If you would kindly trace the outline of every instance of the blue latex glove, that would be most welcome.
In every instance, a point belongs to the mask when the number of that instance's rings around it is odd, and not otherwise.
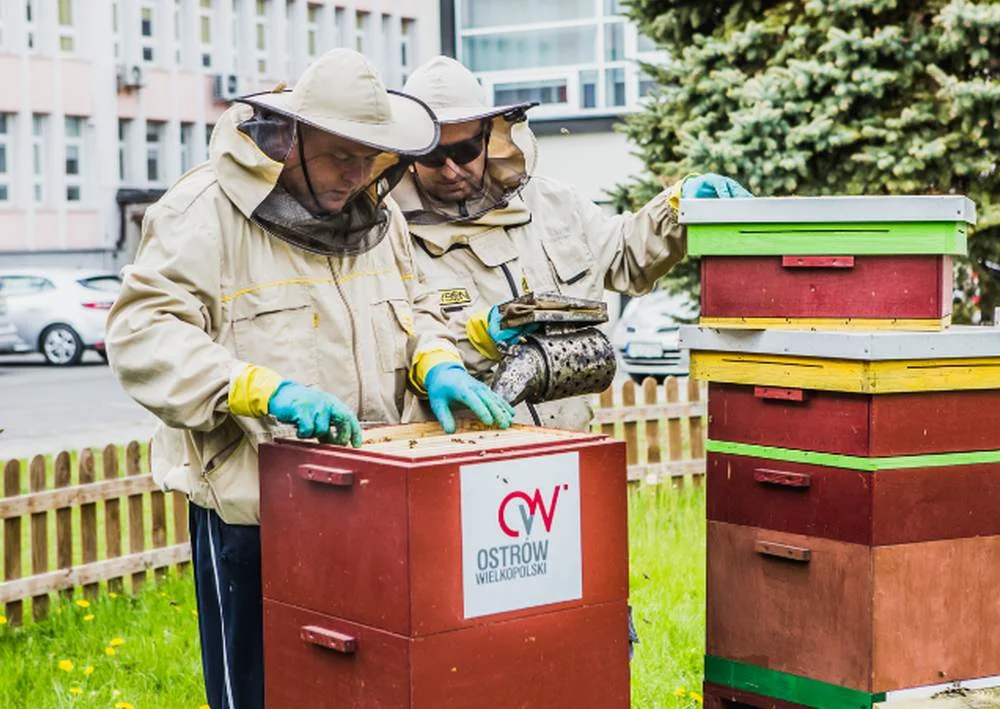
[[[463,404],[473,411],[483,423],[505,429],[509,427],[514,417],[514,410],[503,398],[495,393],[486,385],[469,375],[462,365],[455,362],[444,362],[431,368],[425,377],[424,386],[427,391],[431,409],[447,434],[455,433],[456,428],[455,421],[451,412],[451,405],[455,403]]]
[[[333,395],[286,379],[278,385],[268,401],[268,413],[283,423],[296,425],[298,438],[310,438],[315,437],[322,442],[345,445],[349,442],[356,448],[361,446],[362,436],[360,423],[354,412]]]
[[[535,331],[538,327],[538,323],[532,323],[512,328],[501,328],[500,323],[501,317],[498,310],[498,306],[494,305],[490,310],[488,317],[488,334],[498,346],[509,347],[519,341],[524,334]]]
[[[681,197],[685,199],[696,198],[746,198],[754,196],[739,183],[731,178],[713,173],[707,173],[702,175],[686,178],[681,187]]]

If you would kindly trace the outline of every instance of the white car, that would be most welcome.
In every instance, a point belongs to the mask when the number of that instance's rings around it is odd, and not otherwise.
[[[668,376],[687,376],[689,372],[689,354],[687,350],[681,350],[678,343],[680,325],[697,322],[698,305],[685,296],[669,294],[665,291],[655,291],[647,295],[629,301],[615,326],[612,336],[612,341],[621,358],[622,370],[639,383],[647,377],[653,377],[660,380]]]
[[[7,310],[7,301],[1,289],[0,291],[0,353],[6,353],[24,351],[27,347],[23,341],[19,336],[16,327],[9,317]]]
[[[6,298],[8,314],[24,344],[15,351],[41,353],[50,364],[64,366],[78,363],[86,349],[93,349],[106,359],[104,343],[107,315],[121,287],[121,281],[115,273],[51,268],[0,270],[0,290]]]

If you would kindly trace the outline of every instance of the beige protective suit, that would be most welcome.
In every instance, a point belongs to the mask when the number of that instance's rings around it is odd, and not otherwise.
[[[492,115],[485,192],[500,196],[491,209],[472,219],[460,219],[422,191],[411,169],[392,193],[408,220],[420,267],[437,292],[437,301],[451,328],[470,372],[488,381],[497,354],[484,339],[486,311],[491,307],[528,291],[552,291],[574,296],[601,300],[605,289],[636,295],[646,294],[686,253],[686,230],[676,222],[677,186],[661,193],[636,213],[611,216],[566,184],[533,173],[536,142],[526,122],[517,120],[525,107],[489,107],[480,86],[464,65],[441,56],[415,71],[404,90],[429,104],[443,125]],[[593,416],[586,397],[577,397],[535,405],[541,426],[585,430]],[[518,408],[517,422],[532,423],[532,413],[523,405]],[[513,124],[505,115],[516,117]]]
[[[413,246],[398,208],[389,200],[389,232],[374,248],[357,256],[329,257],[305,251],[265,232],[249,217],[275,185],[283,165],[267,157],[238,126],[254,112],[249,106],[237,104],[225,113],[213,133],[210,161],[185,174],[145,215],[142,244],[134,264],[125,269],[122,292],[109,316],[107,336],[110,363],[128,393],[163,421],[152,443],[153,476],[165,489],[185,491],[195,504],[215,510],[229,524],[259,524],[257,445],[277,435],[295,436],[293,427],[280,426],[271,419],[232,415],[227,404],[232,381],[251,364],[267,367],[281,376],[335,394],[365,421],[399,422],[407,405],[415,409],[407,372],[420,357],[457,359],[454,341],[440,318],[437,293],[428,289],[414,260]]]

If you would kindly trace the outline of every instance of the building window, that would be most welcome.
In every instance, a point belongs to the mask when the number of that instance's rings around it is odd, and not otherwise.
[[[369,12],[358,11],[356,14],[354,41],[356,51],[363,54],[367,43],[367,34],[369,22]]]
[[[37,8],[38,0],[26,0],[25,7],[26,16],[25,20],[26,24],[25,28],[26,32],[27,47],[30,53],[39,51],[37,39]]]
[[[183,66],[183,54],[182,49],[183,45],[182,36],[182,23],[183,17],[182,4],[182,0],[174,0],[173,17],[174,36],[175,62],[177,66]]]
[[[625,105],[626,101],[625,68],[618,67],[616,68],[610,68],[606,70],[606,83],[605,87],[606,95],[606,104],[610,107],[620,107]]]
[[[151,184],[157,184],[161,182],[162,171],[161,166],[161,149],[163,138],[165,124],[162,122],[147,121],[146,128],[147,182]]]
[[[181,174],[185,173],[192,168],[196,161],[193,154],[193,141],[192,139],[194,126],[190,123],[182,123],[180,127],[180,134],[181,154],[180,152]]]
[[[605,61],[622,61],[625,57],[625,26],[623,22],[608,23],[604,26],[605,34]]]
[[[45,163],[46,159],[45,150],[46,117],[41,114],[32,114],[32,153],[33,175],[32,189],[34,202],[41,205],[45,198],[44,183]]]
[[[535,30],[468,35],[463,36],[463,63],[475,72],[537,68],[560,65],[591,64],[597,62],[597,25],[587,25]]]
[[[268,0],[256,0],[256,6],[254,24],[255,22],[256,48],[255,52],[257,72],[259,76],[267,76],[268,72],[268,56],[267,45],[268,23],[267,11]]]
[[[319,23],[321,8],[310,4],[307,8],[306,39],[306,50],[307,56],[311,59],[317,56],[319,45]]]
[[[121,184],[127,184],[130,180],[130,169],[129,156],[130,152],[128,148],[132,121],[125,119],[119,119],[118,124],[118,157],[119,177]]]
[[[349,46],[348,37],[347,38],[348,27],[346,19],[346,11],[342,8],[338,7],[334,9],[334,23],[332,41],[332,46],[343,47]]]
[[[401,80],[404,84],[409,76],[410,71],[412,67],[413,55],[413,45],[415,33],[414,25],[415,21],[411,19],[402,19],[401,24],[400,58],[401,74]]]
[[[120,19],[119,15],[120,11],[120,3],[116,0],[112,4],[112,24],[114,47],[114,54],[116,61],[121,61],[121,42]]]
[[[147,63],[155,62],[156,44],[155,24],[156,20],[155,6],[151,4],[144,4],[140,10],[140,44],[142,60]]]
[[[505,0],[501,2],[494,0],[462,0],[461,19],[464,28],[486,27],[519,24],[568,21],[594,18],[596,14],[594,0],[560,0],[556,2],[549,0]]]
[[[242,2],[239,0],[232,0],[231,25],[232,55],[232,70],[237,73],[241,72],[240,58],[241,54],[241,49],[244,45],[245,41],[240,23]]]
[[[58,30],[60,51],[65,54],[73,54],[75,47],[75,33],[73,15],[73,0],[58,0]]]
[[[638,93],[639,97],[642,98],[646,97],[656,86],[656,78],[644,72],[639,74]]]
[[[640,33],[637,36],[637,51],[640,53],[647,53],[659,51],[659,48],[656,42],[647,36]]]
[[[580,70],[580,107],[586,109],[597,107],[597,90],[599,78],[599,72],[595,69]]]
[[[212,25],[213,19],[212,0],[199,0],[199,22],[201,65],[205,68],[211,68],[212,64],[213,47],[212,42]]]
[[[214,124],[206,124],[205,129],[205,153],[206,157],[210,155],[210,149],[211,137],[214,130]]]
[[[0,113],[0,203],[8,202],[10,198],[10,167],[9,163],[10,147],[10,135],[13,123],[12,116],[6,113]]]
[[[83,197],[84,139],[84,118],[67,116],[65,120],[65,166],[66,198],[67,202],[81,202]]]
[[[622,0],[604,0],[604,14],[609,16],[624,15],[625,11],[622,4]]]
[[[494,86],[494,103],[498,106],[532,101],[536,101],[542,104],[563,104],[567,102],[567,81],[563,79],[543,80],[503,83],[499,83]]]

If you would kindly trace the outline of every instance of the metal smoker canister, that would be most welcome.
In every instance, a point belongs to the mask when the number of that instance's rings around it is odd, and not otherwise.
[[[609,339],[598,328],[588,327],[568,331],[527,334],[499,364],[493,380],[492,389],[513,405],[526,401],[532,404],[603,391],[611,384],[616,372],[616,363],[614,349]]]

